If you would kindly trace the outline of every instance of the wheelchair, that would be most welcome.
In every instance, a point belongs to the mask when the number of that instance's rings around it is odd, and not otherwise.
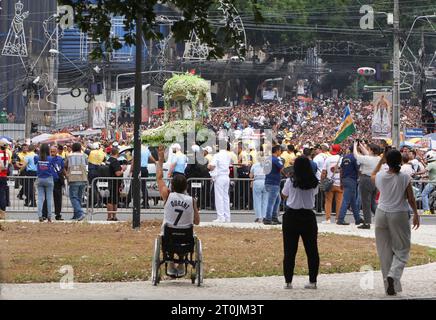
[[[165,265],[165,274],[173,279],[185,277],[188,273],[188,267],[190,270],[190,276],[192,284],[196,284],[200,287],[203,282],[203,268],[202,247],[201,240],[194,235],[192,225],[190,228],[178,229],[165,226],[164,229],[164,235],[161,235],[155,239],[155,243],[152,264],[152,285],[157,286],[161,280],[161,267]],[[168,263],[171,262],[184,265],[185,271],[184,275],[172,275],[168,274]],[[177,254],[178,258],[175,257]]]

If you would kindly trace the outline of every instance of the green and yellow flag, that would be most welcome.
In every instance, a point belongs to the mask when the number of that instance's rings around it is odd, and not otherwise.
[[[356,130],[353,121],[351,117],[351,113],[348,104],[345,108],[345,113],[340,127],[335,137],[334,144],[338,144],[345,140],[348,136],[352,135]]]

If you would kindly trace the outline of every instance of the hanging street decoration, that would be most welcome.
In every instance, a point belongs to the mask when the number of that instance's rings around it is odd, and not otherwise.
[[[24,28],[24,21],[29,15],[29,11],[23,12],[22,11],[24,7],[20,0],[15,4],[15,15],[12,21],[2,52],[2,56],[8,56],[27,57],[28,54],[25,35]]]

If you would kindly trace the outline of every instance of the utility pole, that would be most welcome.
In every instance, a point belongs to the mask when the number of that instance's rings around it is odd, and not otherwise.
[[[136,56],[135,79],[135,92],[134,115],[134,157],[132,189],[133,207],[133,228],[140,228],[140,197],[141,193],[140,176],[141,154],[141,143],[139,134],[140,130],[141,120],[142,96],[142,50],[143,46],[142,44],[143,38],[142,26],[143,20],[142,13],[138,11],[136,22]]]
[[[393,51],[393,105],[392,128],[392,138],[394,148],[399,148],[400,144],[400,49],[399,38],[400,34],[399,7],[399,0],[394,0],[393,25],[394,28],[393,33],[394,38]]]
[[[28,81],[27,86],[27,100],[25,106],[25,138],[26,140],[30,140],[31,136],[31,128],[32,112],[31,107],[32,105],[31,100],[33,96],[32,91],[31,85]],[[29,57],[30,57],[33,51],[32,50],[32,45],[33,45],[32,41],[33,35],[32,28],[30,28],[29,33]],[[27,72],[26,76],[28,77],[30,76],[29,71],[29,67],[27,67],[26,74]]]

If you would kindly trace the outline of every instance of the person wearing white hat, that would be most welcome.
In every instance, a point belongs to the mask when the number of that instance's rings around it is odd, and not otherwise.
[[[204,152],[203,151],[203,155],[207,162],[206,165],[209,165],[211,162],[213,158],[213,154],[212,156],[213,151],[212,147],[208,146],[207,146],[203,148],[202,148]]]
[[[176,174],[184,174],[187,163],[187,159],[186,155],[181,152],[181,148],[180,144],[177,143],[173,145],[173,152],[176,154],[172,157],[171,161],[170,170],[169,168],[168,178],[172,177]]]

